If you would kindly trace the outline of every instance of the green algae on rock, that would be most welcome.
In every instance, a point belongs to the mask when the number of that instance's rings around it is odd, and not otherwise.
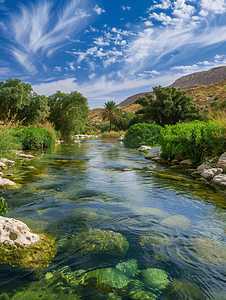
[[[77,235],[75,239],[71,239],[71,241],[70,242],[73,248],[76,252],[76,253],[81,252],[110,252],[114,254],[123,255],[126,253],[129,247],[129,244],[126,238],[119,233],[116,233],[112,231],[101,230],[97,229],[91,229],[89,230]]]
[[[119,271],[113,268],[105,268],[103,269],[99,269],[88,272],[85,276],[85,281],[88,285],[88,283],[92,283],[98,286],[102,289],[106,291],[113,291],[113,289],[122,291],[125,290],[124,294],[126,295],[127,286],[130,280],[130,279]]]
[[[150,268],[148,269],[144,269],[142,272],[142,274],[144,278],[145,283],[149,285],[154,288],[160,289],[164,289],[169,283],[168,276],[165,271],[160,269],[154,268]]]
[[[138,269],[138,265],[136,260],[134,259],[132,259],[126,262],[123,262],[116,265],[115,268],[125,275],[127,276],[134,277],[135,275],[140,273],[142,271],[136,270]]]
[[[166,235],[160,232],[151,232],[147,235],[143,236],[140,237],[140,243],[141,245],[150,244],[154,247],[158,247],[167,246],[171,244],[173,240],[173,237],[168,235]]]
[[[33,270],[34,269],[38,270],[47,267],[49,263],[54,257],[57,251],[57,246],[53,237],[49,235],[39,234],[41,239],[38,241],[25,247],[18,245],[17,248],[13,246],[5,244],[0,244],[0,264],[4,263],[8,263],[14,266],[19,265]]]

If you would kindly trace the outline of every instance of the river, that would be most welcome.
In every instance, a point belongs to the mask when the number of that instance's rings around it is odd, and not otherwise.
[[[58,253],[41,275],[20,266],[13,267],[7,264],[0,265],[0,299],[5,292],[10,300],[18,290],[26,289],[38,282],[48,273],[69,266],[71,272],[82,270],[88,271],[107,268],[114,268],[117,264],[136,260],[139,270],[160,269],[166,273],[170,282],[167,288],[155,289],[145,284],[142,289],[153,293],[156,299],[194,300],[198,299],[217,300],[226,299],[226,199],[214,189],[204,185],[196,188],[188,184],[155,177],[154,171],[168,168],[146,159],[143,154],[134,149],[125,148],[123,144],[113,139],[87,140],[80,143],[66,142],[43,152],[29,152],[37,157],[28,163],[36,168],[30,168],[26,165],[11,168],[17,182],[22,184],[21,189],[1,191],[0,196],[5,198],[10,208],[6,217],[18,219],[26,223],[33,231],[51,234],[58,244]],[[86,239],[89,232],[92,237],[87,242],[93,243],[92,236],[101,230],[104,235],[111,231],[119,233],[127,239],[129,247],[120,252],[110,246],[110,251],[105,250],[79,251],[79,246],[72,248],[62,246],[64,242],[79,237]],[[108,299],[108,292],[94,285],[88,288],[84,286],[78,289],[79,299]],[[136,299],[116,288],[111,288],[116,298],[110,299]],[[41,294],[40,299],[70,299],[65,296],[43,298]],[[142,281],[142,273],[137,272],[134,278]]]

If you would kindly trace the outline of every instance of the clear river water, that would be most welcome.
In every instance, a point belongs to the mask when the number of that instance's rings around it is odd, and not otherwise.
[[[100,140],[87,140],[80,143],[66,142],[43,152],[28,152],[36,155],[36,159],[29,161],[30,169],[27,164],[19,167],[12,167],[9,171],[14,174],[14,180],[23,185],[17,190],[0,190],[0,196],[5,198],[10,208],[6,217],[18,219],[24,222],[35,232],[40,232],[52,235],[55,239],[58,246],[58,252],[47,268],[38,273],[20,266],[0,265],[0,299],[30,299],[26,295],[34,286],[38,286],[39,299],[129,299],[226,300],[226,199],[220,192],[207,185],[194,185],[156,177],[155,172],[159,170],[169,170],[168,167],[146,160],[144,154],[134,149],[125,148],[123,144],[113,139],[104,139]],[[46,274],[57,274],[82,270],[86,273],[100,269],[104,275],[87,284],[81,283],[70,291],[70,287],[63,287],[60,293],[52,287],[49,295],[45,294],[46,287],[42,278],[49,278],[50,286],[57,285],[57,279],[54,284]],[[167,277],[165,286],[161,286],[145,279],[145,269],[160,269]],[[128,271],[129,267],[121,272],[112,271],[121,268],[115,266],[127,266],[131,263],[137,265],[136,274]],[[108,271],[116,282],[101,284],[102,277],[107,278]],[[23,296],[15,298],[15,292],[24,291]],[[141,293],[135,296],[134,288]],[[128,283],[124,285],[118,283],[124,280]],[[38,299],[33,293],[31,300]]]

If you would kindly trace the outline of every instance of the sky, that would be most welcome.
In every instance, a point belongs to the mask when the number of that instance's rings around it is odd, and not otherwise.
[[[23,82],[29,83],[37,94],[49,96],[59,90],[65,93],[77,91],[87,98],[90,109],[104,107],[104,103],[114,100],[118,105],[128,97],[138,93],[151,91],[154,86],[168,86],[181,76],[213,68],[213,67],[226,65],[226,0],[174,0],[141,1],[129,0],[61,0],[44,0],[30,1],[0,0],[0,81],[4,81],[8,78],[19,78]]]

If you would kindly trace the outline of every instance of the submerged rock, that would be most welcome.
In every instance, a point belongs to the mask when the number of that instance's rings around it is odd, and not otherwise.
[[[182,300],[203,300],[205,299],[204,296],[198,288],[192,283],[187,281],[185,282],[177,280],[173,280],[172,284],[165,289],[164,292],[164,299],[169,300],[181,299]]]
[[[161,232],[150,232],[149,234],[145,236],[141,236],[140,239],[140,244],[144,245],[146,244],[150,244],[154,247],[158,247],[167,246],[171,244],[173,240],[173,237],[168,235],[165,235]]]
[[[129,244],[126,238],[119,233],[116,233],[112,231],[98,230],[100,229],[93,230],[89,230],[77,235],[75,239],[67,240],[63,246],[60,240],[58,244],[61,244],[64,248],[68,248],[68,244],[73,248],[73,252],[79,253],[80,252],[109,252],[120,255],[124,255],[127,251],[129,247]]]
[[[165,219],[160,223],[166,225],[176,226],[184,228],[186,228],[190,226],[191,222],[189,219],[182,215],[175,215],[171,216]]]
[[[159,289],[163,289],[171,282],[168,280],[168,276],[165,271],[160,269],[154,268],[150,268],[142,271],[142,274],[144,278],[145,283],[146,283],[152,287],[155,288]]]
[[[140,272],[140,271],[136,270],[138,269],[138,265],[136,260],[134,259],[132,259],[126,262],[123,262],[116,265],[115,268],[125,275],[128,276],[134,277],[134,276]]]
[[[188,247],[192,249],[191,250],[195,252],[196,256],[201,260],[207,262],[213,262],[218,264],[221,263],[226,263],[226,245],[212,240],[208,238],[194,238],[191,240],[192,244]]]

